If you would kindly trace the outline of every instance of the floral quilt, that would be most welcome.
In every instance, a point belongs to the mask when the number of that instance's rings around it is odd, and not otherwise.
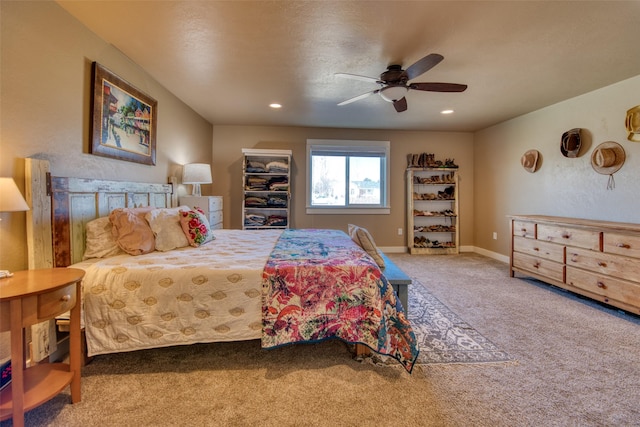
[[[263,274],[263,323],[262,348],[270,348],[297,342],[316,342],[335,337],[349,343],[361,343],[378,353],[393,357],[411,372],[419,351],[416,344],[416,338],[391,286],[384,277],[373,259],[345,233],[339,230],[313,229],[289,229],[284,231],[267,261]]]

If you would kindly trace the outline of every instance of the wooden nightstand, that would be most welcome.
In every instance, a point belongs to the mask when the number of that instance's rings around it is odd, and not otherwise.
[[[209,222],[212,229],[223,229],[223,196],[184,196],[180,198],[180,205],[186,205],[192,208],[196,206],[203,210]]]
[[[81,376],[80,363],[81,357],[80,322],[81,281],[84,276],[84,270],[68,268],[55,268],[15,272],[13,277],[0,279],[0,331],[11,331],[12,382],[0,393],[0,421],[13,417],[13,426],[24,426],[24,412],[38,406],[55,396],[70,384],[72,403],[81,401]],[[50,319],[69,310],[71,310],[69,363],[45,363],[25,369],[24,343],[23,328]]]

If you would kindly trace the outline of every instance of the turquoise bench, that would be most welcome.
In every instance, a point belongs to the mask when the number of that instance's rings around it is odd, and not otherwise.
[[[392,262],[385,254],[381,253],[381,255],[385,263],[385,267],[381,270],[386,279],[392,286],[399,298],[405,311],[405,315],[408,315],[408,287],[412,282],[411,278]]]

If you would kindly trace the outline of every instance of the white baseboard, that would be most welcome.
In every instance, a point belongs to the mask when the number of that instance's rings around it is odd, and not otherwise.
[[[408,251],[407,247],[405,246],[396,246],[392,247],[379,247],[380,250],[385,253],[407,253]]]
[[[470,252],[479,254],[508,264],[510,261],[509,257],[504,255],[481,248],[473,246],[460,246],[460,252]],[[392,253],[407,253],[408,251],[407,246],[395,246],[391,247],[378,247],[381,251],[387,254]]]
[[[487,257],[509,264],[510,260],[509,256],[507,256],[494,252],[482,248],[474,247],[473,248],[472,252],[474,252]]]

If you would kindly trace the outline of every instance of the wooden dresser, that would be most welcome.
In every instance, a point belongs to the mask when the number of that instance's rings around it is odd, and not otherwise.
[[[514,215],[509,217],[511,224],[511,250],[510,273],[512,278],[518,272],[636,314],[640,314],[640,224],[622,223],[548,216],[530,215]]]

